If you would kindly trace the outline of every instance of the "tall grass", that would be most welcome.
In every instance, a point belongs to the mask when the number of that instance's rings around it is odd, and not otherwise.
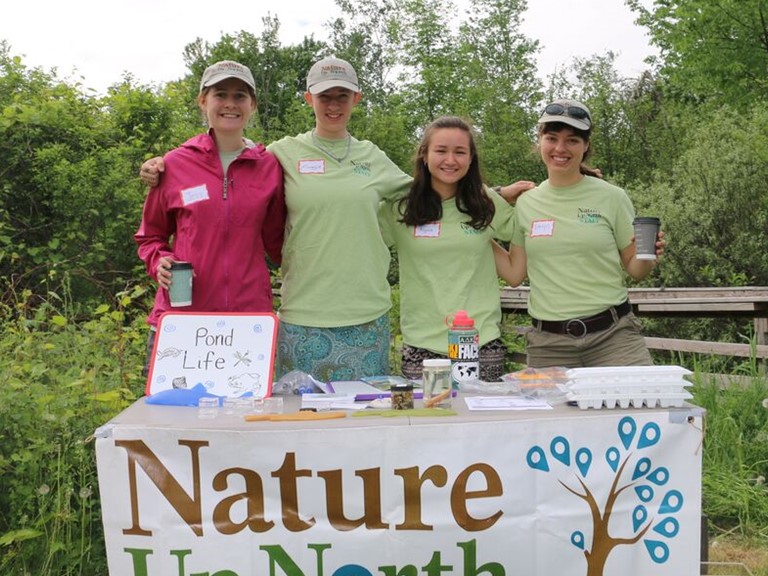
[[[706,428],[703,457],[703,509],[707,515],[713,534],[734,533],[768,541],[768,488],[765,481],[768,476],[768,411],[763,406],[764,399],[768,398],[768,382],[763,367],[756,362],[752,362],[752,370],[744,370],[744,363],[738,374],[723,375],[718,373],[719,361],[696,361],[693,387],[694,403],[706,409]]]
[[[119,295],[115,303],[98,307],[76,323],[75,317],[80,316],[54,295],[44,305],[27,306],[26,295],[21,295],[17,306],[0,310],[3,320],[0,331],[0,457],[0,574],[16,576],[93,576],[107,573],[97,482],[94,447],[89,438],[95,429],[132,402],[142,392],[141,370],[145,330],[141,319],[128,320],[126,312],[139,292]]]

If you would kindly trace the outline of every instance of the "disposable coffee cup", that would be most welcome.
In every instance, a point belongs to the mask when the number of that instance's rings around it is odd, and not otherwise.
[[[636,217],[633,222],[635,237],[636,259],[641,260],[656,260],[656,243],[660,229],[661,223],[660,219],[655,217]]]
[[[187,262],[173,262],[170,269],[172,276],[169,292],[170,306],[177,307],[190,306],[192,303],[192,294],[193,268],[191,263]]]

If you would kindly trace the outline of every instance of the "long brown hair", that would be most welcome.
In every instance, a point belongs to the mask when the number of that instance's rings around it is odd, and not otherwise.
[[[454,200],[459,211],[468,215],[470,219],[468,223],[472,228],[479,230],[489,226],[495,213],[495,206],[484,190],[483,181],[472,126],[466,121],[456,116],[444,116],[435,120],[426,128],[414,159],[413,181],[408,194],[399,201],[399,210],[402,216],[399,221],[409,226],[416,226],[438,221],[442,218],[442,201],[438,193],[431,186],[431,176],[426,161],[431,138],[435,131],[441,129],[460,129],[468,134],[470,148],[471,160],[467,174],[459,180],[456,194]]]

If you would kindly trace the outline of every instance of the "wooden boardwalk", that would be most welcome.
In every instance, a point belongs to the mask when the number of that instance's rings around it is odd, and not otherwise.
[[[768,359],[768,287],[732,287],[728,288],[629,288],[629,299],[635,313],[639,316],[666,318],[750,318],[754,322],[755,344],[688,340],[667,338],[645,337],[649,349],[741,357],[754,357],[764,360]],[[500,296],[502,312],[527,314],[527,303],[529,291],[527,287],[502,287]]]

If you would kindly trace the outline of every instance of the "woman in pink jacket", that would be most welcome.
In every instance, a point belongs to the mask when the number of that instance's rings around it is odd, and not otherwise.
[[[208,67],[203,74],[197,102],[209,126],[208,132],[194,137],[164,156],[165,173],[161,182],[150,190],[145,202],[141,224],[134,237],[138,245],[138,252],[149,273],[159,284],[154,307],[148,318],[151,329],[148,344],[148,359],[153,347],[155,331],[160,316],[170,308],[168,289],[171,282],[170,265],[175,261],[191,262],[194,272],[192,305],[173,310],[215,312],[269,312],[273,310],[270,277],[265,254],[276,264],[280,263],[286,213],[282,170],[275,157],[260,144],[255,144],[244,138],[244,129],[256,108],[255,83],[250,69],[234,61],[220,61]]]

